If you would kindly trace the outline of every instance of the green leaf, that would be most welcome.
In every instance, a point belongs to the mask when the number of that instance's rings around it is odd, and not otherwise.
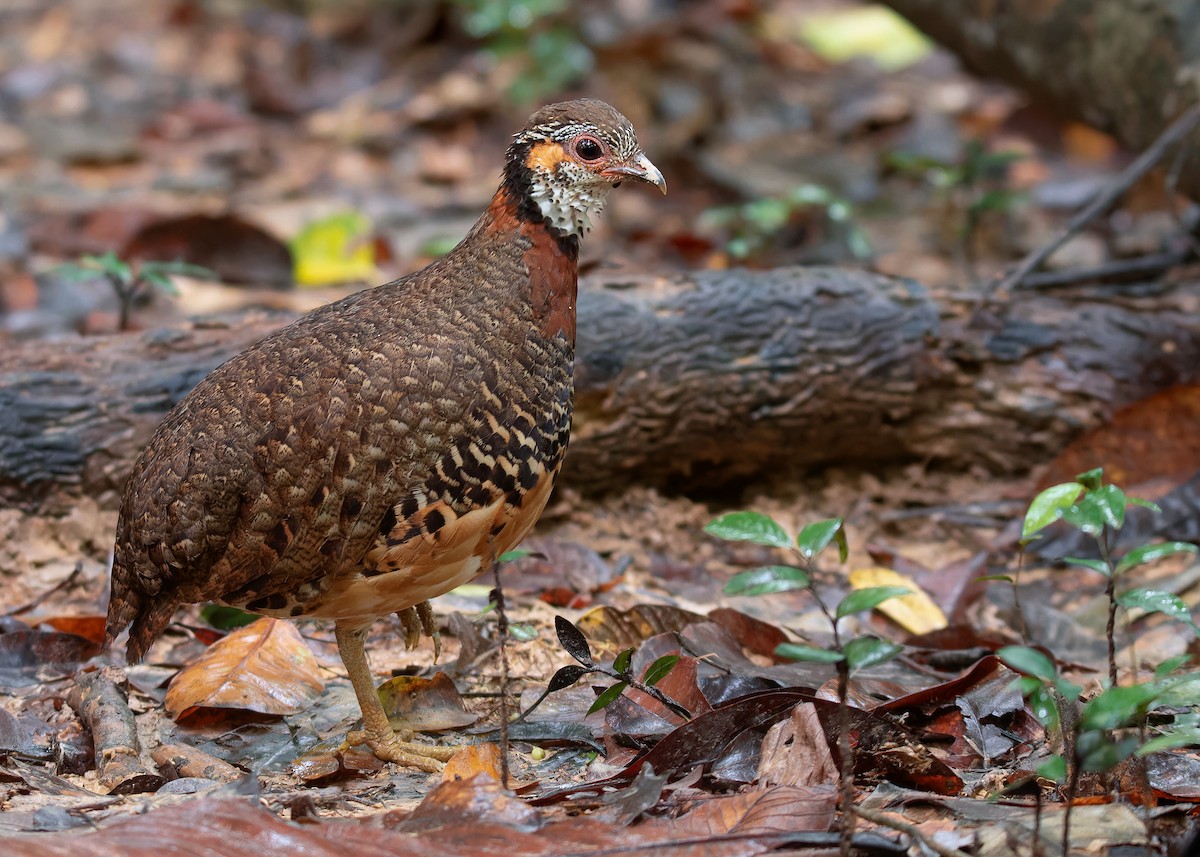
[[[625,682],[618,682],[608,688],[598,695],[596,699],[588,710],[585,716],[589,715],[606,707],[615,701],[629,685]]]
[[[881,586],[852,590],[839,604],[836,611],[836,618],[840,618],[874,608],[883,602],[894,598],[912,594],[913,590],[903,586]]]
[[[1101,510],[1104,515],[1106,522],[1111,528],[1118,530],[1122,528],[1125,520],[1125,512],[1127,501],[1124,491],[1115,484],[1108,484],[1100,487],[1089,493],[1088,499],[1096,504]]]
[[[786,531],[769,516],[754,511],[740,511],[722,515],[710,522],[704,529],[706,533],[728,541],[748,541],[758,544],[775,547],[791,548],[791,541]]]
[[[517,549],[505,552],[499,555],[496,560],[497,563],[505,563],[515,561],[531,555],[532,551],[524,549]]]
[[[219,279],[219,274],[205,267],[188,263],[183,261],[152,261],[141,263],[140,272],[143,276],[148,274],[161,275],[178,275],[211,280]]]
[[[1103,473],[1103,467],[1098,467],[1081,473],[1076,475],[1076,481],[1082,485],[1087,491],[1094,491],[1099,489],[1102,485]]]
[[[1167,556],[1183,553],[1197,553],[1198,549],[1196,545],[1185,542],[1167,542],[1158,544],[1144,545],[1131,551],[1118,562],[1115,573],[1120,574],[1134,567],[1156,561]]]
[[[1189,662],[1192,656],[1188,654],[1181,654],[1166,660],[1159,664],[1155,671],[1155,677],[1161,679],[1168,677],[1172,673]]]
[[[735,574],[726,584],[723,591],[728,595],[736,595],[753,596],[783,591],[805,589],[809,587],[811,583],[809,576],[803,569],[787,566],[767,566]]]
[[[1130,497],[1127,500],[1127,505],[1136,506],[1148,509],[1157,514],[1161,514],[1162,510],[1160,506],[1151,501],[1142,498]]]
[[[774,651],[774,655],[791,660],[821,663],[836,663],[843,660],[844,656],[841,652],[798,644],[788,643],[783,643],[778,645]]]
[[[1137,685],[1112,687],[1107,689],[1091,699],[1084,705],[1080,720],[1080,728],[1087,730],[1109,730],[1134,723],[1144,715],[1154,701],[1162,692],[1162,687],[1155,682]]]
[[[991,574],[989,575],[980,576],[974,579],[979,582],[996,581],[1001,581],[1014,584],[1015,580],[1012,576],[1004,574]]]
[[[615,659],[613,665],[613,670],[618,673],[625,673],[629,670],[634,652],[634,648],[629,648],[620,652]]]
[[[1062,512],[1062,520],[1073,526],[1081,532],[1091,536],[1099,536],[1109,522],[1105,505],[1096,499],[1095,495],[1086,494],[1080,502],[1065,508]]]
[[[1036,776],[1058,783],[1064,782],[1066,778],[1067,770],[1065,757],[1061,755],[1056,755],[1048,758],[1035,769]]]
[[[820,554],[836,537],[838,540],[840,562],[846,562],[847,550],[843,525],[843,518],[837,517],[808,524],[802,529],[797,538],[797,545],[802,556],[806,559],[811,559]]]
[[[148,283],[166,294],[173,296],[177,296],[181,293],[169,276],[161,273],[142,271],[140,275],[140,279]]]
[[[1126,609],[1139,608],[1148,613],[1163,613],[1194,628],[1198,627],[1192,619],[1190,608],[1182,599],[1173,593],[1145,588],[1138,588],[1121,593],[1116,598],[1117,603]]]
[[[200,615],[202,620],[214,628],[225,631],[230,631],[248,625],[260,618],[258,615],[246,612],[234,607],[212,603],[201,608]]]
[[[1058,700],[1047,685],[1042,683],[1038,679],[1026,676],[1024,686],[1029,687],[1028,692],[1023,694],[1034,717],[1050,732],[1058,731],[1061,717]]]
[[[534,625],[527,623],[510,623],[508,626],[508,634],[510,638],[517,642],[528,642],[538,638],[538,630]]]
[[[1026,540],[1061,518],[1065,509],[1070,507],[1084,490],[1084,486],[1078,482],[1068,482],[1049,487],[1038,494],[1031,503],[1026,513],[1022,529],[1022,541]]]
[[[1057,676],[1057,670],[1053,661],[1043,653],[1033,648],[1021,646],[1007,646],[997,650],[996,654],[999,659],[1013,670],[1046,682],[1053,682]]]
[[[1109,577],[1110,570],[1107,564],[1100,560],[1072,557],[1064,557],[1062,561],[1065,563],[1090,569]]]
[[[1194,727],[1180,729],[1172,729],[1149,740],[1137,750],[1137,755],[1144,756],[1157,752],[1176,749],[1184,747],[1200,745],[1200,728]]]
[[[1086,732],[1077,737],[1077,751],[1080,758],[1080,767],[1082,771],[1093,772],[1107,771],[1137,751],[1137,737],[1131,737],[1115,740],[1103,732]]]
[[[891,660],[903,650],[903,646],[875,637],[860,637],[850,641],[845,647],[845,656],[850,673]]]
[[[662,656],[654,661],[647,669],[643,677],[643,683],[649,686],[654,686],[665,677],[680,660],[680,655],[671,654]]]

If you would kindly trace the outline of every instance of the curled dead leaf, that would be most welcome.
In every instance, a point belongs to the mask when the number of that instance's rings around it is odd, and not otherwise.
[[[293,623],[265,617],[230,634],[210,647],[200,658],[180,671],[171,682],[165,702],[168,713],[177,721],[195,714],[204,709],[234,709],[278,716],[300,712],[315,700],[324,687],[317,662]]]

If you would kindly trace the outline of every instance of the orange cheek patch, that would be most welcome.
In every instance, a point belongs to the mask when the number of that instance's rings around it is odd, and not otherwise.
[[[566,157],[565,152],[560,144],[552,142],[541,142],[531,148],[526,160],[526,166],[533,170],[552,173]]]

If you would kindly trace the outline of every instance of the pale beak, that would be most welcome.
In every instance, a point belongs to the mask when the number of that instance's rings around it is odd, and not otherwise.
[[[655,185],[665,194],[666,190],[665,179],[660,171],[648,158],[645,154],[639,154],[632,164],[610,166],[601,171],[600,175],[612,179],[620,180],[624,178],[634,179]]]

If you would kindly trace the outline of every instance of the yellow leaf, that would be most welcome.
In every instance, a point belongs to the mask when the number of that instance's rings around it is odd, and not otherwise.
[[[913,594],[887,600],[875,608],[912,634],[922,634],[948,627],[948,622],[943,612],[914,582],[893,570],[881,567],[866,567],[851,572],[849,578],[852,587],[856,589],[884,586],[901,586],[911,589]]]
[[[294,278],[300,286],[321,286],[356,281],[369,281],[377,277],[374,243],[371,239],[372,227],[368,217],[355,212],[342,212],[308,224],[289,244],[294,260]]]
[[[885,71],[894,71],[913,64],[929,54],[932,49],[930,41],[898,14],[882,6],[874,5],[815,15],[805,21],[802,27],[802,38],[816,54],[831,62],[843,62],[858,57],[870,58]]]

